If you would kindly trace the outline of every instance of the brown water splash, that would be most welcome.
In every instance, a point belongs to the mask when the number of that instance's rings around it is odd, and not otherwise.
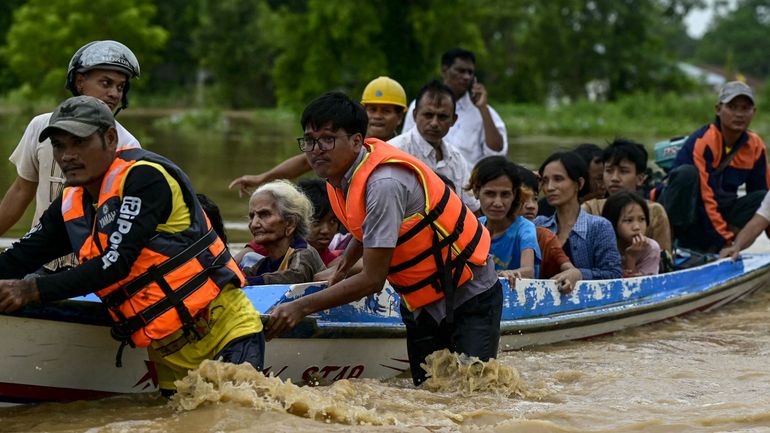
[[[267,377],[247,364],[237,365],[213,361],[204,361],[198,369],[192,371],[182,380],[176,382],[177,392],[171,403],[179,410],[192,410],[204,404],[222,402],[233,402],[262,411],[280,411],[321,421],[347,424],[370,425],[392,425],[397,421],[394,417],[378,413],[372,409],[348,403],[356,392],[348,380],[340,380],[328,387],[299,387],[289,380],[285,382],[275,377]]]
[[[447,392],[456,392],[465,395],[481,392],[487,392],[510,397],[529,397],[530,394],[525,386],[517,369],[513,367],[502,363],[495,359],[484,362],[475,357],[453,353],[446,349],[435,352],[426,358],[426,363],[422,364],[429,377],[423,385],[427,390]]]

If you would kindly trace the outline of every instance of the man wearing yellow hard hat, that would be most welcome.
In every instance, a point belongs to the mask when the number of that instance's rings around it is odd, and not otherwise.
[[[397,135],[396,129],[402,122],[407,106],[406,94],[403,88],[397,81],[385,76],[381,76],[368,83],[363,92],[361,102],[366,110],[368,120],[367,137],[371,137],[386,141]],[[244,175],[232,181],[229,186],[230,189],[237,187],[240,194],[249,194],[251,190],[265,183],[278,179],[292,179],[310,171],[311,167],[303,154],[299,154],[286,160],[280,164],[266,172],[255,175]]]

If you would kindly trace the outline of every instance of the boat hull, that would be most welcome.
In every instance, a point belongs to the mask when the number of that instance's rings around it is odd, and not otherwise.
[[[543,280],[520,280],[514,288],[504,287],[504,306],[501,327],[501,351],[507,351],[537,345],[596,336],[667,319],[694,311],[714,309],[764,287],[770,275],[770,255],[752,255],[738,262],[722,261],[687,270],[664,275],[618,280],[580,282],[571,294],[562,296],[552,282]],[[29,307],[11,315],[0,315],[0,344],[6,348],[6,355],[0,358],[0,404],[12,404],[97,398],[119,393],[151,392],[158,386],[155,372],[145,350],[126,349],[123,354],[123,368],[117,368],[114,363],[118,344],[109,335],[109,318],[103,306],[92,296],[38,307]],[[366,378],[388,378],[408,370],[404,327],[399,315],[399,298],[387,285],[384,290],[363,300],[313,315],[287,334],[266,344],[266,372],[295,382]],[[253,305],[264,310],[276,302],[285,302],[324,288],[319,283],[290,286],[265,286],[244,288]]]

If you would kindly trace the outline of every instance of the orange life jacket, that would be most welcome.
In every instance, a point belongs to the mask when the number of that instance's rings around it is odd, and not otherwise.
[[[355,170],[346,193],[327,183],[327,190],[333,211],[337,217],[354,237],[360,241],[363,237],[363,223],[366,216],[365,194],[367,179],[376,168],[384,164],[397,164],[414,172],[422,187],[426,201],[423,212],[407,216],[402,223],[387,278],[410,310],[435,302],[472,278],[472,273],[467,263],[485,265],[490,249],[490,234],[453,191],[422,161],[378,139],[367,138],[364,145],[369,152]]]
[[[140,160],[160,164],[179,184],[186,205],[190,212],[190,227],[178,233],[158,233],[148,241],[133,264],[128,276],[118,282],[96,292],[108,309],[115,323],[112,328],[112,335],[120,341],[139,347],[144,347],[181,329],[191,332],[194,319],[230,282],[241,288],[246,281],[224,244],[213,230],[185,174],[175,165],[163,157],[141,149],[120,150],[102,180],[96,211],[91,222],[85,210],[84,187],[67,187],[63,192],[62,213],[71,244],[81,263],[91,259],[102,260],[107,267],[118,258],[117,250],[110,248],[119,244],[123,234],[129,231],[134,218],[138,213],[141,204],[123,196],[123,183],[130,167]]]

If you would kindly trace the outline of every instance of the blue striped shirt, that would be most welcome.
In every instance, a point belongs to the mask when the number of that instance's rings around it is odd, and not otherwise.
[[[569,255],[574,266],[581,270],[582,278],[589,280],[622,278],[621,257],[618,250],[615,232],[610,222],[602,217],[591,215],[581,209],[576,222],[569,235],[568,240],[570,251],[564,251]],[[557,234],[558,225],[556,213],[550,217],[538,216],[534,222],[537,226],[543,227]]]

